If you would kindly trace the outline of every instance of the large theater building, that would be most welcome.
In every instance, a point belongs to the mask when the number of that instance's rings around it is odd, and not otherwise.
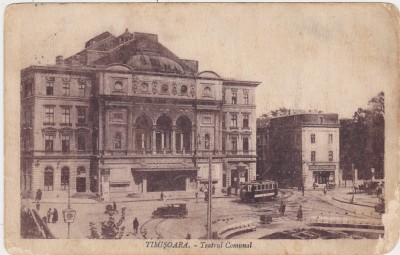
[[[255,179],[256,165],[256,142],[255,89],[260,82],[226,79],[211,71],[199,72],[197,61],[181,59],[159,43],[157,35],[141,33],[131,33],[127,30],[117,38],[107,31],[87,41],[84,50],[68,58],[57,56],[55,65],[31,66],[21,71],[21,190],[32,195],[40,187],[46,195],[63,195],[69,187],[72,193],[96,192],[103,197],[160,191],[191,190],[208,178],[209,161],[212,157],[212,178],[216,188],[234,187],[241,182]]]

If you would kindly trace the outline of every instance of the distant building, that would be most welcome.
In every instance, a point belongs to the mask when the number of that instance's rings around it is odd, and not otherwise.
[[[312,187],[313,183],[323,184],[329,181],[339,184],[339,128],[340,126],[337,114],[328,114],[318,112],[314,113],[300,113],[283,116],[270,119],[267,127],[258,127],[257,132],[257,142],[258,162],[261,166],[257,167],[259,176],[264,176],[270,179],[276,180],[282,184],[297,186],[305,185],[305,187]]]
[[[31,66],[21,71],[21,191],[31,193],[41,188],[45,194],[65,194],[69,185],[71,192],[94,192],[106,197],[110,195],[175,190],[193,190],[199,182],[208,178],[209,156],[213,157],[212,177],[216,188],[234,186],[243,181],[256,179],[256,144],[255,89],[260,82],[226,79],[211,71],[198,72],[198,61],[181,59],[159,43],[157,35],[142,33],[131,33],[127,30],[118,37],[105,32],[87,41],[83,50],[69,58],[57,57],[55,65]]]

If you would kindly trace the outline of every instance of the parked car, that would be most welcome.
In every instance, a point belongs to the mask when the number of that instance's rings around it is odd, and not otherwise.
[[[172,202],[165,205],[166,206],[159,207],[155,210],[154,210],[152,214],[154,218],[165,217],[175,217],[182,218],[189,213],[186,207],[186,203],[180,202]]]

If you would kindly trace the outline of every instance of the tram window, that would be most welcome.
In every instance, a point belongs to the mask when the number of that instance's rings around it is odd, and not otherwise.
[[[261,190],[261,189],[260,185],[257,185],[257,190]]]

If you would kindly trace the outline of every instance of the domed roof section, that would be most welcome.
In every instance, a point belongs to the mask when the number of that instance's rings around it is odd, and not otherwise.
[[[165,57],[161,56],[154,56],[143,54],[137,54],[139,55],[134,55],[129,58],[126,64],[131,67],[135,70],[149,71],[162,72],[169,72],[174,73],[183,74],[184,72],[183,68],[175,61]]]
[[[133,33],[133,39],[126,42],[111,50],[109,54],[104,58],[95,61],[95,64],[108,65],[117,63],[126,65],[137,71],[141,71],[162,72],[180,74],[193,74],[197,72],[197,70],[195,70],[184,61],[180,60],[178,57],[157,41],[157,37],[153,35],[138,33]],[[127,31],[120,38],[128,37],[130,33]]]

